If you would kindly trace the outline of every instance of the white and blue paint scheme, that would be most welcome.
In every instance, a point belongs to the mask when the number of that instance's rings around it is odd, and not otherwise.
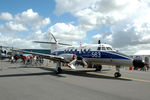
[[[84,66],[82,67],[91,68],[96,68],[96,71],[101,71],[102,67],[102,65],[111,65],[116,66],[116,71],[117,71],[114,75],[115,77],[119,77],[121,76],[120,71],[120,66],[129,66],[142,67],[144,66],[143,62],[137,61],[139,60],[134,60],[134,59],[124,54],[120,53],[114,49],[113,49],[111,45],[107,44],[103,44],[99,43],[97,44],[75,45],[74,46],[67,44],[57,42],[54,36],[51,34],[53,37],[55,41],[56,42],[50,42],[36,41],[33,42],[37,43],[52,44],[54,45],[52,49],[50,50],[52,50],[51,54],[47,54],[32,52],[21,50],[16,50],[22,52],[29,53],[43,57],[43,58],[51,60],[57,63],[56,70],[57,73],[61,73],[62,69],[61,68],[62,63],[65,63],[62,65],[66,65],[71,68],[74,69],[78,68],[79,67],[76,65],[80,64]],[[64,45],[66,46],[62,46],[58,48],[58,45]]]
[[[107,44],[87,44],[89,45],[79,46],[71,46],[60,48],[53,52],[51,53],[54,55],[60,56],[64,56],[68,54],[73,54],[77,56],[77,57],[81,57],[84,58],[87,63],[94,64],[110,65],[121,66],[131,66],[133,61],[134,60],[130,57],[124,54],[118,52],[109,45]]]

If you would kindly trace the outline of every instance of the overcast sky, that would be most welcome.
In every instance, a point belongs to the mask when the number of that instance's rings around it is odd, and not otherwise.
[[[0,0],[0,45],[11,46],[22,48],[41,48],[45,47],[38,44],[33,44],[32,41],[37,40],[50,41],[50,37],[48,32],[52,32],[60,42],[75,44],[81,43],[97,43],[98,38],[104,43],[110,44],[115,48],[121,52],[128,54],[133,54],[139,50],[145,50],[150,49],[150,0]]]

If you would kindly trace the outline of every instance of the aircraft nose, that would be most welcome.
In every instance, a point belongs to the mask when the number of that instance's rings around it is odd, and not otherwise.
[[[134,59],[133,62],[134,69],[143,68],[145,65],[144,61],[143,63],[142,60]]]

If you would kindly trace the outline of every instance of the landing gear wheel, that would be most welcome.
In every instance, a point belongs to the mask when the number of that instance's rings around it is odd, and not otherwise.
[[[62,71],[61,67],[58,67],[56,71],[56,74],[60,74]]]
[[[117,71],[114,75],[115,78],[121,77],[121,74],[118,72]]]
[[[96,71],[101,71],[102,70],[102,66],[100,65],[98,66],[97,64],[95,72]]]

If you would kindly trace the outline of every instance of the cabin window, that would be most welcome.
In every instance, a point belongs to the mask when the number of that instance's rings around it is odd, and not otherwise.
[[[77,49],[74,50],[77,51]]]
[[[98,47],[97,50],[101,50],[101,47]]]
[[[64,51],[65,52],[67,52],[66,48]]]
[[[106,50],[106,48],[104,47],[100,48],[103,50]]]
[[[86,52],[86,49],[84,49],[84,52]]]
[[[74,51],[72,50],[74,49],[70,49],[70,52]]]
[[[91,49],[88,49],[88,51],[91,51]]]

